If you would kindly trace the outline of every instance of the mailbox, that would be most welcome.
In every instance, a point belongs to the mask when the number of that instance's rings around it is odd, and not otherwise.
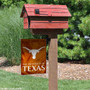
[[[50,39],[49,46],[48,56],[49,60],[49,90],[57,90],[58,88],[57,70],[57,57],[58,53],[57,55],[58,45],[57,34],[61,34],[63,31],[63,29],[67,29],[68,27],[68,18],[72,16],[71,15],[66,5],[46,5],[42,4],[44,5],[38,4],[24,4],[21,15],[22,19],[23,17],[24,23],[24,29],[30,29],[31,33],[35,35],[48,35]]]
[[[71,15],[66,5],[48,5],[42,4],[44,5],[40,4],[24,4],[22,11],[21,16],[22,17],[24,22],[23,21],[24,25],[24,29],[29,29],[30,27],[30,31],[34,34],[48,35],[52,33],[53,34],[58,34],[62,33],[63,29],[69,28],[68,27],[68,17],[71,17]]]

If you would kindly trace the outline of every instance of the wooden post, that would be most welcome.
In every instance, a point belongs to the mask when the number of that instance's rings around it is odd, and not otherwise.
[[[51,35],[53,34],[49,35],[50,40],[49,45],[49,90],[58,90],[58,84],[57,71],[57,52],[58,48],[57,50],[58,45],[57,42],[58,44],[57,39],[57,35]]]

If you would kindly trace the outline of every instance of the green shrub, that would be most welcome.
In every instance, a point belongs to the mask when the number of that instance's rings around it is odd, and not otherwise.
[[[90,15],[84,18],[81,18],[82,23],[78,25],[79,28],[81,32],[83,32],[84,37],[85,36],[88,36],[89,38],[88,40],[87,38],[84,45],[84,49],[86,53],[86,63],[90,63],[90,19]]]
[[[0,3],[1,3],[1,7],[9,7],[7,8],[12,7],[16,7],[14,6],[22,7],[25,2],[26,4],[26,0],[1,0]]]
[[[83,32],[83,36],[84,35],[90,36],[90,15],[88,16],[84,17],[86,18],[81,18],[82,23],[78,25],[80,26],[78,26],[80,30],[81,31]]]
[[[67,59],[74,60],[72,59],[76,60],[79,60],[86,57],[86,52],[84,50],[83,45],[85,42],[83,38],[78,38],[78,36],[74,36],[73,34],[68,33],[64,33],[64,35],[58,35],[58,43],[59,41],[58,54],[59,56],[57,57],[64,58],[69,58]]]

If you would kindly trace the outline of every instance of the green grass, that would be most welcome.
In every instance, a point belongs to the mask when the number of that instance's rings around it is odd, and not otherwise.
[[[41,78],[39,77],[35,77],[26,75],[22,76],[24,75],[20,75],[12,73],[11,73],[4,71],[0,70],[0,88],[22,88],[22,90],[48,90],[48,79]],[[90,90],[90,80],[59,80],[58,83],[58,90]]]
[[[26,30],[23,29],[23,18],[20,18],[20,16],[22,9],[20,8],[14,7],[16,8],[10,8],[0,9],[0,56],[6,56],[12,65],[13,64],[18,64],[20,63],[21,51],[21,41],[19,40],[24,39],[25,39],[42,38],[42,36],[38,36],[40,35],[36,36],[34,34],[34,36],[30,33],[30,29]]]
[[[4,9],[0,9],[0,56],[6,56],[11,63],[14,64],[19,64],[20,62],[21,51],[21,47],[19,46],[21,46],[20,42],[21,44],[20,40],[23,39],[27,39],[34,38],[30,32],[30,30],[24,30],[23,27],[23,19],[20,18],[20,14],[22,10],[20,9],[22,8],[14,8],[10,9],[6,8]]]

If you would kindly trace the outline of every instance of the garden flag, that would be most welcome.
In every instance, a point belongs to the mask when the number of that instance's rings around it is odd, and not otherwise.
[[[46,40],[44,39],[21,39],[21,73],[22,75],[33,74],[37,74],[46,73]]]

